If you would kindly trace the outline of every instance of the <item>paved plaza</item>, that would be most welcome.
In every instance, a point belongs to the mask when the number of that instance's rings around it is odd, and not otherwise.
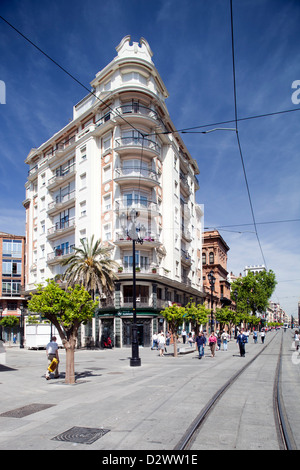
[[[76,385],[64,384],[65,352],[60,349],[60,379],[45,381],[47,363],[45,350],[30,350],[7,346],[5,366],[0,366],[1,403],[0,408],[0,449],[24,449],[47,450],[63,449],[138,450],[172,450],[194,418],[214,393],[235,371],[252,358],[264,346],[259,342],[254,345],[251,338],[246,347],[246,358],[241,358],[235,341],[229,342],[228,351],[217,351],[215,358],[209,357],[209,347],[205,348],[205,357],[200,361],[196,351],[173,358],[173,346],[169,347],[164,357],[159,357],[158,351],[140,347],[141,367],[130,367],[131,349],[95,350],[76,350],[75,357]],[[275,335],[273,351],[282,333],[269,332],[267,336],[266,343]],[[278,355],[268,354],[268,360],[276,365]],[[269,383],[260,384],[262,396]],[[247,386],[254,389],[255,384],[250,381]],[[268,448],[268,442],[262,442],[262,448]],[[270,426],[267,415],[265,425]],[[263,437],[263,428],[260,433]]]

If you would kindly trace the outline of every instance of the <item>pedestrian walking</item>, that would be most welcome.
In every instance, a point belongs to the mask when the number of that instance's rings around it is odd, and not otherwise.
[[[221,338],[223,345],[223,351],[227,351],[228,342],[229,336],[227,332],[225,331],[224,331],[221,336]]]
[[[243,332],[243,330],[241,330],[238,335],[237,338],[237,343],[239,347],[241,357],[245,357],[245,346],[247,339]]]
[[[190,347],[193,347],[193,341],[194,343],[191,331],[189,334],[188,342]]]
[[[261,341],[263,345],[265,338],[265,332],[266,331],[262,330],[260,335],[261,337]]]
[[[56,358],[59,364],[59,362],[58,345],[56,341],[57,339],[54,335],[51,339],[51,341],[47,344],[46,348],[46,352],[48,360],[48,368],[54,358]],[[58,378],[59,377],[58,364],[54,372],[54,378]],[[50,378],[50,372],[47,368],[46,375],[46,379],[49,380]]]
[[[159,356],[164,356],[164,353],[166,341],[163,332],[161,332],[158,338],[158,342]]]
[[[187,343],[186,342],[186,334],[187,336],[186,331],[184,328],[182,331],[182,336],[183,344]]]
[[[155,349],[157,350],[158,348],[158,337],[157,333],[154,333],[152,337],[152,346],[151,348],[152,350]]]
[[[213,331],[212,331],[208,339],[209,346],[211,350],[211,357],[215,357],[215,353],[217,342],[217,338],[214,333]]]
[[[255,329],[253,332],[253,340],[255,344],[257,344],[258,334],[257,336],[257,332]]]
[[[299,335],[299,331],[297,330],[296,329],[294,337],[295,345],[296,350],[299,350],[299,339],[300,339]]]
[[[199,332],[199,334],[196,338],[195,342],[198,349],[199,357],[200,361],[204,356],[204,347],[206,344],[206,339],[203,333],[204,332]]]

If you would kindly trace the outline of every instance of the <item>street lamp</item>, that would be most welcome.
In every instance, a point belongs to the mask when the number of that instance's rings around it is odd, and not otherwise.
[[[216,277],[215,279],[213,270],[211,270],[208,275],[208,279],[210,284],[211,292],[211,333],[213,330],[213,294]]]
[[[20,349],[23,349],[24,347],[24,307],[22,303],[20,307],[21,312],[20,323]]]
[[[235,288],[234,293],[236,305],[236,314],[237,312],[237,304],[238,294],[238,290],[236,289]],[[237,337],[237,321],[236,319],[235,326],[235,340]]]
[[[135,247],[136,243],[143,244],[143,241],[146,234],[146,229],[143,224],[139,229],[136,226],[136,220],[140,213],[133,208],[130,212],[129,216],[123,212],[120,217],[120,223],[123,230],[129,236],[132,241],[133,263],[132,261],[133,275],[133,314],[132,337],[132,356],[130,359],[130,366],[141,366],[141,360],[139,357],[139,350],[137,330],[136,315],[136,258]],[[129,219],[131,221],[128,230],[128,223]]]
[[[1,342],[3,340],[2,337],[2,318],[3,308],[4,307],[0,306],[0,338]]]

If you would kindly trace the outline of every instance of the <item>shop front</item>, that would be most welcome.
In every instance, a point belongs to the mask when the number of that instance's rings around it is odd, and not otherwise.
[[[131,347],[132,341],[132,331],[133,319],[132,310],[124,310],[121,309],[117,311],[101,313],[99,310],[97,317],[99,322],[100,342],[102,348],[106,339],[110,337],[114,347]],[[152,312],[148,310],[148,311],[137,312],[137,321],[136,319],[139,347],[151,347],[152,343],[152,336],[154,332],[162,331],[164,324],[164,319],[157,313]]]

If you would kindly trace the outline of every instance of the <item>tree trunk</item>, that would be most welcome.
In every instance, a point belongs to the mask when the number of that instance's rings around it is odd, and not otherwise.
[[[75,384],[75,350],[76,338],[71,337],[69,340],[64,342],[64,346],[66,351],[66,368],[65,383],[68,384]]]
[[[178,353],[177,355],[177,332],[175,332],[174,334],[173,332],[173,336],[174,350],[174,357],[177,357]]]

